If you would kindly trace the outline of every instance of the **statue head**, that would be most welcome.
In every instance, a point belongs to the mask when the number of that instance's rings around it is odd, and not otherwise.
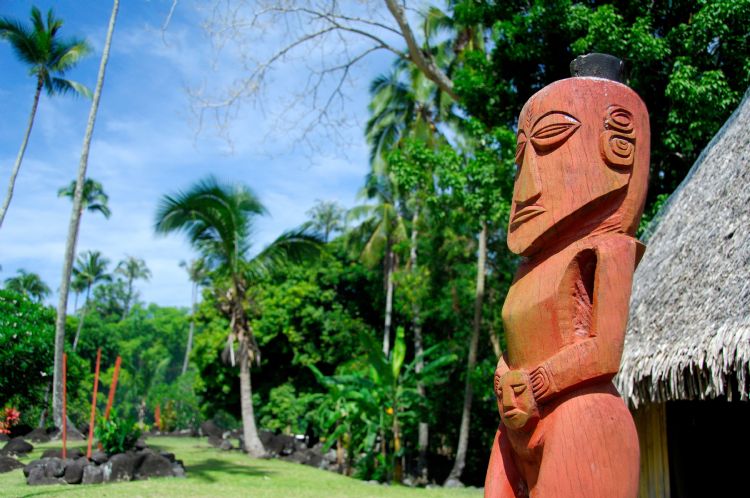
[[[597,230],[613,231],[634,235],[643,209],[648,181],[650,145],[650,132],[648,114],[644,103],[634,91],[622,83],[597,77],[576,77],[558,81],[540,90],[527,101],[519,115],[516,156],[517,169],[508,232],[508,247],[516,254],[531,256],[542,248],[562,239],[574,239]]]
[[[528,374],[521,370],[511,370],[501,377],[496,374],[495,379],[495,392],[502,421],[505,426],[510,429],[527,432],[534,428],[539,419],[539,412],[533,394]]]

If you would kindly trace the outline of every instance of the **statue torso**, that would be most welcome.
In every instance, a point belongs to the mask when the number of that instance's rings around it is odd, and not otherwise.
[[[608,257],[616,245],[632,243],[632,239],[623,235],[610,233],[605,235],[588,237],[574,242],[553,253],[526,261],[519,267],[513,284],[510,288],[503,307],[502,314],[507,340],[508,366],[512,369],[533,369],[566,346],[588,337],[594,333],[591,327],[594,302],[594,280],[597,263]]]

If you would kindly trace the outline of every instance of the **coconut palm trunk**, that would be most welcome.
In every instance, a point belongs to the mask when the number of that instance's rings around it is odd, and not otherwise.
[[[73,343],[73,351],[76,351],[78,343],[83,326],[86,314],[88,310],[89,300],[91,285],[87,286],[86,298],[84,305],[82,308],[81,314],[78,325],[75,337]]]
[[[123,315],[122,317],[123,319],[127,317],[129,313],[132,299],[133,295],[133,279],[131,276],[128,281],[126,300],[124,306]]]
[[[388,357],[390,350],[390,332],[392,320],[393,296],[394,287],[393,274],[395,263],[395,255],[389,241],[386,258],[386,304],[384,325],[383,346],[383,352],[386,358]]]
[[[252,400],[252,391],[250,367],[250,360],[247,354],[241,354],[240,359],[240,396],[243,427],[243,432],[245,451],[252,456],[260,457],[264,454],[265,450],[259,438],[257,428],[255,423],[254,410]],[[247,348],[247,339],[243,339],[241,343],[241,350]]]
[[[182,370],[182,375],[186,375],[185,374],[187,370],[189,361],[189,357],[191,352],[194,334],[195,322],[195,318],[197,297],[197,293],[198,283],[194,281],[192,291],[191,319],[188,338],[184,360]]]
[[[444,485],[452,485],[460,482],[461,475],[465,466],[470,424],[471,409],[473,396],[473,390],[471,382],[471,373],[476,366],[478,342],[482,318],[482,308],[484,295],[485,281],[487,225],[484,221],[479,235],[477,265],[477,273],[473,328],[469,346],[466,375],[464,399],[456,457],[451,471]]]
[[[3,222],[13,195],[16,179],[20,169],[32,129],[40,97],[44,82],[42,77],[39,76],[33,102],[32,108],[27,127],[21,146],[12,170],[6,195],[2,206],[0,209],[0,228]]]
[[[60,290],[60,296],[57,311],[55,338],[53,397],[53,415],[55,423],[58,427],[62,426],[62,357],[64,349],[65,324],[71,276],[76,247],[82,209],[83,191],[91,142],[105,76],[119,5],[119,0],[114,0],[100,65],[97,81],[84,137],[81,156],[77,178],[71,217],[66,244]]]
[[[422,328],[420,308],[419,303],[415,301],[412,307],[412,325],[414,337],[414,351],[416,358],[415,372],[419,375],[422,371],[424,367],[424,361],[423,357],[424,349],[422,335]],[[420,420],[418,426],[418,449],[419,453],[417,465],[417,474],[418,478],[426,482],[428,477],[427,456],[427,451],[429,443],[429,426],[427,422]],[[412,225],[410,255],[410,264],[412,272],[417,273],[418,257],[417,248],[418,234],[419,210],[417,207],[414,212],[412,219]],[[417,386],[418,393],[423,400],[426,396],[426,392],[424,383],[418,379]]]

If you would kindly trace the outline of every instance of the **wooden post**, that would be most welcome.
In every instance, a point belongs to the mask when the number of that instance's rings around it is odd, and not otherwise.
[[[98,348],[95,367],[95,375],[91,408],[90,420],[88,437],[87,458],[91,459],[94,430],[96,407],[100,368],[101,352],[101,348]]]
[[[109,392],[108,402],[106,408],[105,415],[105,419],[108,420],[110,415],[111,408],[113,403],[116,390],[117,383],[121,362],[121,358],[119,355],[116,360],[115,366],[113,374],[112,381]]]
[[[62,372],[62,441],[62,457],[64,460],[67,456],[67,450],[66,446],[67,438],[67,391],[66,386],[67,364],[67,354],[63,353]]]

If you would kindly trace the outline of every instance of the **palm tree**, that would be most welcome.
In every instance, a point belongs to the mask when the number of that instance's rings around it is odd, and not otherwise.
[[[188,263],[184,261],[180,261],[180,267],[187,269],[189,278],[192,283],[191,319],[188,338],[182,371],[182,375],[186,374],[193,341],[195,325],[195,317],[199,287],[207,285],[208,281],[208,267],[204,258],[198,258]]]
[[[394,246],[406,238],[406,230],[404,221],[399,211],[397,195],[392,181],[389,176],[370,174],[366,181],[366,185],[361,195],[370,200],[374,200],[376,204],[366,204],[352,208],[349,213],[350,218],[363,220],[360,225],[352,230],[349,235],[350,240],[358,242],[361,246],[360,257],[365,264],[372,267],[383,257],[386,293],[386,305],[384,317],[383,348],[384,355],[388,357],[390,350],[390,341],[392,318],[394,283],[394,272],[397,267],[397,257]]]
[[[127,282],[127,291],[123,314],[124,319],[128,314],[133,297],[133,281],[137,279],[149,280],[151,276],[151,272],[143,259],[132,256],[126,256],[125,260],[119,262],[115,272],[124,276]]]
[[[56,17],[51,9],[47,13],[46,24],[38,7],[31,7],[31,27],[25,26],[17,21],[7,18],[0,18],[0,38],[7,39],[19,60],[29,66],[29,73],[36,78],[36,87],[31,112],[23,140],[11,173],[6,196],[0,211],[0,227],[3,222],[13,195],[16,180],[27,147],[42,89],[45,89],[49,96],[68,93],[89,96],[90,92],[85,86],[64,78],[65,73],[74,67],[91,49],[86,41],[75,38],[61,39],[58,34],[64,22]]]
[[[76,350],[80,335],[84,322],[85,316],[89,308],[89,300],[91,290],[98,282],[111,281],[111,275],[107,273],[108,259],[102,256],[101,251],[87,251],[78,256],[75,268],[73,269],[74,279],[85,283],[86,295],[85,301],[82,309],[76,333],[73,344],[73,350]]]
[[[244,185],[227,185],[219,183],[214,177],[208,177],[194,185],[187,191],[163,197],[157,212],[155,230],[161,234],[184,232],[193,247],[198,250],[214,270],[216,282],[227,282],[220,310],[230,319],[229,347],[234,365],[234,339],[239,343],[240,394],[245,450],[253,456],[264,455],[264,449],[258,435],[253,411],[250,366],[252,362],[259,364],[260,354],[247,314],[247,290],[250,283],[261,275],[290,260],[298,260],[318,252],[320,240],[300,230],[287,232],[283,234],[253,258],[249,258],[251,228],[256,217],[265,214],[266,210],[252,191]]]
[[[72,280],[70,288],[74,292],[75,296],[74,307],[74,312],[78,312],[78,299],[81,293],[85,292],[87,284],[85,280],[79,276],[75,276]]]
[[[21,294],[25,295],[34,301],[40,302],[51,293],[50,289],[43,281],[40,276],[32,272],[28,272],[23,269],[17,270],[18,276],[12,277],[5,280],[5,288]]]
[[[376,77],[370,85],[371,101],[369,107],[371,116],[366,125],[366,137],[370,145],[370,159],[373,173],[386,176],[391,168],[387,158],[390,153],[404,145],[407,139],[418,141],[433,149],[447,142],[438,125],[441,121],[455,125],[457,120],[452,112],[453,99],[442,91],[417,68],[413,64],[398,60],[390,73]],[[431,171],[424,171],[421,179],[408,191],[399,192],[411,212],[411,229],[408,268],[415,276],[419,273],[417,248],[419,235],[418,230],[425,196],[433,184]],[[412,329],[417,373],[421,372],[424,366],[421,359],[423,350],[421,310],[418,301],[413,301],[412,306]],[[419,423],[418,439],[419,455],[417,470],[418,478],[427,483],[427,450],[429,439],[429,425],[422,419]],[[443,65],[448,57],[443,49],[435,54],[434,60]],[[421,396],[426,397],[425,385],[419,380],[418,389]]]
[[[86,173],[91,142],[106,71],[119,5],[119,0],[114,0],[104,45],[95,89],[83,141],[82,149],[73,201],[72,211],[68,231],[62,271],[60,290],[60,298],[58,303],[55,330],[55,356],[53,394],[53,415],[56,426],[60,427],[62,422],[62,364],[65,336],[65,326],[71,276],[83,203],[83,190]]]
[[[344,228],[344,219],[345,211],[336,201],[328,201],[316,200],[316,204],[306,213],[311,219],[310,224],[314,230],[324,233],[323,239],[325,243],[328,243],[330,235],[335,232],[341,232]]]
[[[90,178],[86,178],[83,189],[81,208],[91,212],[99,212],[107,219],[112,215],[108,205],[109,196],[105,192],[101,183]],[[67,197],[73,200],[75,192],[76,180],[73,180],[69,185],[58,190],[58,197]]]

